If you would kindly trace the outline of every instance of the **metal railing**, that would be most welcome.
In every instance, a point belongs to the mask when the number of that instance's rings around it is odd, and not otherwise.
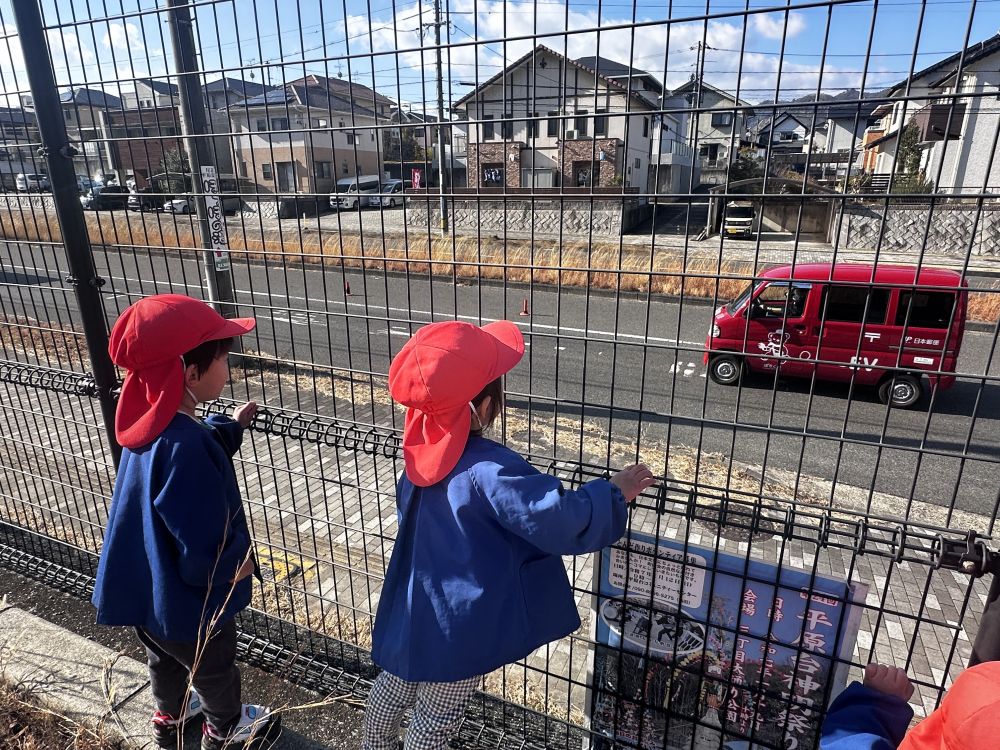
[[[503,36],[485,21],[494,6],[334,6],[313,0],[277,5],[251,0],[142,4],[135,9],[0,0],[1,82],[10,107],[32,97],[33,143],[0,141],[32,173],[48,173],[52,193],[0,195],[0,563],[84,596],[92,584],[118,458],[111,427],[120,375],[107,359],[107,330],[124,308],[149,293],[183,292],[259,321],[234,363],[232,384],[210,413],[252,397],[263,405],[235,462],[265,579],[241,620],[241,656],[317,689],[365,694],[377,669],[370,661],[371,624],[396,534],[395,483],[400,471],[401,412],[389,399],[386,376],[391,358],[417,327],[434,320],[515,320],[530,344],[523,363],[506,378],[506,415],[495,436],[571,487],[640,459],[653,467],[660,485],[635,503],[625,538],[595,556],[565,559],[584,627],[486,678],[459,731],[469,747],[644,748],[813,747],[825,704],[870,658],[906,667],[917,685],[916,713],[926,714],[970,657],[993,565],[998,463],[998,217],[990,183],[1000,125],[986,117],[975,130],[974,159],[949,140],[922,169],[928,179],[965,180],[947,198],[910,190],[920,153],[905,145],[886,186],[855,188],[866,104],[899,101],[905,118],[942,95],[915,73],[966,49],[944,74],[991,49],[974,1],[962,42],[942,38],[927,51],[893,33],[899,16],[850,0],[722,11],[628,3],[591,13],[538,0],[507,7]],[[858,109],[847,130],[859,134],[841,178],[822,187],[783,171],[772,154],[712,162],[723,184],[708,200],[696,170],[663,176],[656,155],[699,153],[683,122],[707,111],[776,118],[787,110],[813,132],[826,122],[830,103]],[[877,301],[942,291],[918,279],[838,281],[839,294],[862,290],[852,329],[818,298],[832,279],[813,276],[817,263],[951,268],[945,292],[968,294],[960,352],[952,369],[939,358],[959,345],[950,326],[933,336],[896,302],[877,319]],[[788,350],[795,325],[788,299],[778,316],[750,316],[733,349],[722,353],[712,329],[721,306],[783,264],[815,294],[816,348]],[[93,177],[111,159],[108,182],[185,171],[184,212],[81,209],[73,164]],[[62,92],[100,91],[99,136],[74,155]],[[364,194],[353,209],[329,209],[339,180],[388,175],[413,182],[409,192]],[[880,404],[875,373],[920,375],[924,393],[911,410]],[[393,115],[405,101],[411,112],[452,118],[446,144],[414,142]],[[205,198],[226,163],[250,182],[230,216],[211,216]],[[729,201],[751,203],[762,228],[747,240],[713,235]],[[918,371],[897,352],[865,360],[872,335],[918,338],[930,363]],[[546,146],[552,129],[615,132],[618,148],[602,151],[594,138]],[[531,112],[524,153],[499,139],[506,115]],[[251,106],[267,114],[257,149],[237,147]],[[855,50],[830,28],[842,15],[874,43]],[[121,129],[147,100],[159,108],[144,133],[120,135]],[[227,106],[208,113],[201,87],[225,85]],[[522,188],[521,174],[552,169],[554,187]],[[726,386],[715,362],[734,355],[743,377]],[[916,0],[906,13],[929,20],[942,9]],[[829,81],[825,61],[849,59],[842,75]],[[437,158],[469,145],[467,165]],[[671,120],[677,137],[652,127],[655,115]],[[524,18],[569,20],[551,28]],[[965,104],[986,99],[969,87]]]

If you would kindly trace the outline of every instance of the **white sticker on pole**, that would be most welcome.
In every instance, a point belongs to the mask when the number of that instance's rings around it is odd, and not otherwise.
[[[686,555],[665,547],[660,547],[657,553],[655,546],[632,539],[629,543],[629,552],[617,548],[611,549],[610,583],[618,588],[627,589],[629,597],[641,598],[651,596],[654,602],[662,605],[683,606],[687,608],[700,607],[703,595],[706,570],[706,558],[692,554]]]
[[[219,184],[215,166],[202,166],[201,174],[215,266],[216,271],[225,271],[230,269],[229,245],[223,205],[219,193]]]

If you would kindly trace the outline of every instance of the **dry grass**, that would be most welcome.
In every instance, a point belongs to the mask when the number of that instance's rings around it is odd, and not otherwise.
[[[104,729],[87,727],[75,723],[40,704],[30,693],[19,687],[0,681],[0,746],[6,750],[123,750],[126,746],[122,740],[111,737]]]
[[[60,364],[79,365],[86,360],[86,344],[81,333],[68,325],[56,323],[40,323],[25,317],[1,313],[0,318],[0,352],[4,353],[13,352],[42,360],[44,364],[56,366]]]

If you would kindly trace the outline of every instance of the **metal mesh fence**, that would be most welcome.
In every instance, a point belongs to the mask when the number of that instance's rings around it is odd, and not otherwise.
[[[243,656],[319,689],[366,692],[372,678],[371,625],[395,536],[402,414],[387,395],[388,362],[417,327],[435,320],[518,321],[529,347],[523,363],[506,378],[507,410],[494,436],[572,486],[641,459],[661,478],[634,506],[626,537],[603,554],[565,559],[583,624],[579,631],[488,677],[461,727],[462,742],[489,747],[813,748],[825,704],[870,659],[905,667],[916,683],[915,713],[926,715],[967,661],[983,610],[998,491],[998,315],[1000,44],[992,0],[753,3],[488,2],[386,3],[232,0],[112,3],[0,1],[0,183],[0,392],[0,561],[84,594],[91,584],[116,471],[104,416],[114,397],[106,353],[95,344],[126,306],[151,293],[182,292],[259,321],[233,362],[230,392],[208,412],[254,398],[263,405],[235,463],[265,577],[241,623]]]

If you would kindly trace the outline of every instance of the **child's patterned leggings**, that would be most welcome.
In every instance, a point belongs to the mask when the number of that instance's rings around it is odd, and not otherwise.
[[[400,739],[399,735],[401,720],[407,708],[414,706],[413,718],[406,732],[405,750],[441,750],[447,747],[448,738],[463,716],[465,709],[483,678],[477,677],[451,683],[409,682],[383,671],[375,680],[367,702],[366,711],[363,750],[398,750]]]

